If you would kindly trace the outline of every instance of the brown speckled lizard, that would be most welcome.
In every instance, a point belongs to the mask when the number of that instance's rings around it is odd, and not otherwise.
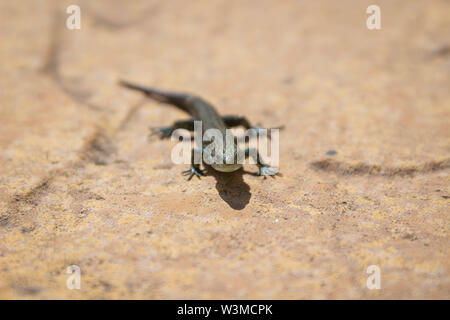
[[[212,105],[201,98],[192,94],[176,92],[169,92],[158,89],[145,87],[120,80],[120,84],[125,87],[142,92],[147,96],[159,102],[173,105],[189,114],[192,118],[188,120],[176,121],[171,127],[160,127],[152,131],[157,134],[162,138],[169,138],[172,134],[174,130],[182,128],[192,131],[194,130],[194,121],[202,121],[202,135],[209,129],[218,129],[224,138],[225,137],[227,128],[242,126],[248,129],[260,130],[260,127],[252,127],[244,116],[225,116],[221,117],[216,111]],[[241,168],[242,164],[236,163],[238,147],[233,138],[233,148],[225,148],[225,143],[220,143],[223,150],[223,157],[224,161],[219,162],[209,161],[214,169],[221,172],[232,172]],[[258,152],[250,148],[246,148],[244,153],[246,158],[250,155],[256,154],[256,162],[259,168],[258,175],[265,176],[273,176],[279,174],[277,170],[263,162]],[[199,152],[194,147],[191,154],[191,166],[189,170],[183,172],[183,174],[188,175],[188,181],[195,175],[199,177],[204,174],[199,165],[194,163],[194,152]],[[199,147],[203,150],[208,145],[215,142],[212,138],[212,141],[203,142]]]

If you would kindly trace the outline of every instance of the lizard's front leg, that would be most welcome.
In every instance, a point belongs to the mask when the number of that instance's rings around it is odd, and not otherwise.
[[[247,159],[250,155],[257,163],[257,165],[259,169],[258,175],[263,176],[271,176],[280,175],[280,174],[277,169],[263,162],[263,161],[259,153],[255,148],[251,148],[247,147],[245,150],[245,156]]]
[[[193,148],[191,152],[191,164],[190,169],[187,170],[182,172],[183,175],[189,176],[187,181],[191,180],[194,175],[195,175],[200,178],[200,176],[205,176],[204,170],[202,170],[200,169],[200,165],[195,163],[195,153],[201,152],[201,150],[194,148]]]

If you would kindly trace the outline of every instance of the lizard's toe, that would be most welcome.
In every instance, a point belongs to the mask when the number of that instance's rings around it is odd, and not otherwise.
[[[155,128],[150,128],[150,133],[149,135],[150,137],[156,135],[161,139],[166,139],[171,137],[173,130],[171,127],[157,127]]]
[[[201,176],[205,176],[204,170],[202,170],[199,168],[191,167],[191,168],[187,170],[182,172],[183,175],[188,176],[189,176],[187,180],[191,180],[194,175],[195,175],[200,179]]]
[[[265,176],[263,177],[269,176],[273,177],[277,175],[281,175],[278,171],[278,169],[270,166],[261,166],[259,170],[258,176]]]

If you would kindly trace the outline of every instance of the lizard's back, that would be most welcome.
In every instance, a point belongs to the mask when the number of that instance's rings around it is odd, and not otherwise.
[[[191,94],[186,93],[172,92],[167,91],[155,88],[144,87],[123,81],[121,81],[121,84],[126,87],[143,92],[149,97],[157,101],[175,106],[191,115],[194,120],[202,121],[202,134],[209,129],[218,129],[224,136],[225,134],[226,126],[224,122],[212,105],[201,98]]]

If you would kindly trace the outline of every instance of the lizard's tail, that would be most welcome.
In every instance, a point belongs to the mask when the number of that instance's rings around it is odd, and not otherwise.
[[[125,87],[130,89],[139,91],[143,93],[147,96],[159,102],[173,105],[187,112],[190,112],[189,108],[189,104],[187,102],[191,96],[191,95],[184,93],[174,92],[170,92],[155,88],[146,87],[135,84],[123,80],[119,80],[119,84]]]

